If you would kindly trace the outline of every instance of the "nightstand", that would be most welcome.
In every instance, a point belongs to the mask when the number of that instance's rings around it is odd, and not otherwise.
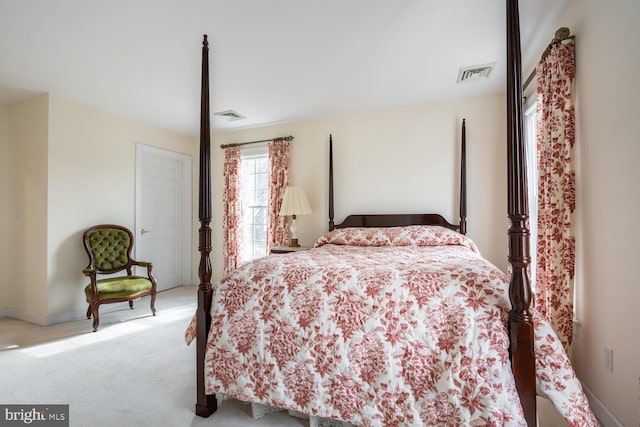
[[[276,246],[270,248],[270,253],[273,254],[282,254],[301,251],[305,251],[311,248],[312,247],[306,246],[293,247],[285,246]]]

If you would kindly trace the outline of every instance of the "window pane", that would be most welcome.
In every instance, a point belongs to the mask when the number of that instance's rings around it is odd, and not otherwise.
[[[243,262],[267,255],[266,244],[268,221],[268,170],[269,166],[268,157],[268,150],[266,146],[261,154],[256,154],[254,148],[250,156],[242,157],[241,161],[242,171],[243,228],[243,239],[242,246]]]
[[[255,159],[257,169],[263,171],[268,174],[269,166],[268,157],[268,153],[263,156]]]
[[[252,178],[253,174],[251,173],[247,173],[243,175],[242,187],[243,193],[244,194],[248,195],[255,191],[255,182]]]
[[[254,210],[254,217],[253,221],[256,229],[257,227],[258,229],[258,225],[262,224],[266,224],[267,220],[267,216],[266,207],[255,207]]]
[[[254,254],[255,258],[266,256],[266,245],[262,242],[255,242],[254,247]]]
[[[256,190],[260,189],[264,190],[268,189],[269,182],[268,181],[268,173],[265,171],[259,171],[261,172],[256,172],[255,176],[256,178],[255,186]]]
[[[260,189],[255,192],[255,201],[257,205],[267,206],[268,204],[268,198],[269,194],[268,193],[268,189]]]
[[[267,236],[267,232],[266,228],[259,227],[255,227],[255,240],[263,243],[263,245],[266,241]]]
[[[251,227],[247,227],[247,225],[249,225],[253,224],[253,218],[254,216],[253,209],[247,205],[243,208],[243,223],[244,233],[251,232]]]
[[[527,167],[527,175],[530,238],[530,267],[529,271],[530,283],[533,292],[535,293],[536,284],[537,242],[537,208],[538,190],[537,186],[538,182],[537,157],[537,114],[535,101],[525,112],[524,125],[525,152]]]

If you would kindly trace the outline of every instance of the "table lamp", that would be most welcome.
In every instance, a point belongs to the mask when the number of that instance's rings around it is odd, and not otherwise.
[[[290,186],[285,189],[283,201],[280,212],[281,217],[291,215],[292,217],[290,228],[291,235],[290,238],[290,243],[289,247],[299,247],[297,235],[296,216],[312,213],[309,203],[304,192],[300,187],[294,186]]]

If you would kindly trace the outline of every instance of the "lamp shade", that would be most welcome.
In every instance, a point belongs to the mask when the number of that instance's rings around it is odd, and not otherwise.
[[[280,212],[280,216],[293,215],[303,215],[312,213],[309,203],[302,188],[294,186],[288,186],[285,190],[283,201]]]

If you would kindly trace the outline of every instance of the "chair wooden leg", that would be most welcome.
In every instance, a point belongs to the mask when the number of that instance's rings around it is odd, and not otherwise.
[[[130,309],[133,309],[133,300],[129,300],[128,303],[129,301],[129,305]]]
[[[99,324],[99,317],[98,310],[98,306],[96,305],[92,312],[93,318],[93,332],[96,332]]]
[[[91,317],[91,313],[92,311],[91,307],[91,303],[89,303],[86,315],[87,319],[90,319]]]
[[[154,317],[156,315],[155,302],[156,296],[156,292],[154,291],[151,295],[150,307],[153,314]]]

